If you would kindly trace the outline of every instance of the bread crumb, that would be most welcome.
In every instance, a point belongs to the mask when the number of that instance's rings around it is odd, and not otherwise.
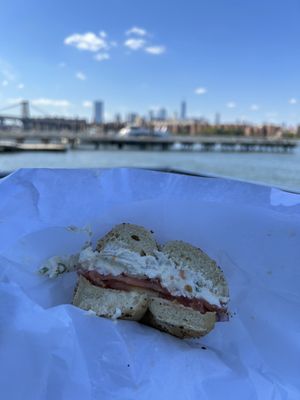
[[[184,288],[185,290],[191,293],[193,290],[191,285],[185,285]]]

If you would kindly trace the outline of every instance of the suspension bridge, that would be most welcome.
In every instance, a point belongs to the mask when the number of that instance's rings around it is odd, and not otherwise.
[[[26,100],[23,100],[0,109],[0,130],[5,130],[10,129],[13,127],[18,127],[25,131],[59,131],[66,130],[74,132],[84,131],[87,127],[87,121],[84,119],[55,117],[51,116],[46,112],[40,108]],[[19,113],[15,115],[6,112],[17,109],[19,109]],[[30,110],[32,109],[38,116],[31,116]]]

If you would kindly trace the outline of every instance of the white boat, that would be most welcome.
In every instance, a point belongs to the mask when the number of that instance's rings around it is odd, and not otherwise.
[[[118,133],[118,136],[123,137],[165,137],[169,135],[168,131],[163,129],[159,130],[152,130],[148,128],[134,125],[128,125],[120,130]]]

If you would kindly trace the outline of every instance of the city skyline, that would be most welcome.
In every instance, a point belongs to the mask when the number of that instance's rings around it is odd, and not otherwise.
[[[293,124],[289,124],[285,122],[271,122],[266,120],[259,123],[248,120],[243,116],[236,118],[236,120],[228,121],[223,120],[220,112],[216,112],[210,119],[204,116],[190,115],[188,111],[188,103],[184,100],[178,104],[178,109],[171,112],[165,106],[157,107],[153,107],[144,112],[140,113],[133,111],[123,113],[117,112],[115,114],[105,113],[106,106],[104,100],[99,100],[89,101],[90,114],[87,116],[77,115],[73,115],[66,113],[61,114],[48,112],[46,108],[42,108],[38,106],[39,102],[33,101],[31,102],[22,98],[12,99],[16,103],[9,104],[0,109],[0,116],[23,117],[23,119],[25,114],[27,119],[29,117],[40,119],[46,118],[80,120],[84,120],[88,123],[103,124],[109,123],[128,124],[140,124],[144,122],[159,121],[161,122],[166,121],[194,121],[200,123],[208,124],[213,126],[224,125],[234,125],[263,126],[271,125],[280,126],[294,130],[300,127],[300,123]],[[41,106],[48,105],[45,100]]]
[[[69,7],[55,0],[44,3],[41,9],[34,0],[24,3],[20,0],[4,0],[0,17],[0,34],[11,39],[3,42],[0,54],[0,109],[22,99],[30,100],[35,106],[45,109],[49,114],[92,118],[94,99],[102,99],[105,104],[105,120],[114,119],[115,114],[125,115],[133,112],[147,116],[150,110],[165,110],[171,117],[175,112],[180,113],[179,103],[184,100],[188,104],[187,115],[214,121],[216,113],[220,113],[224,122],[243,120],[254,123],[285,123],[296,126],[300,121],[300,85],[298,74],[300,59],[297,40],[300,33],[297,17],[300,11],[300,4],[295,0],[273,2],[269,0],[262,3],[257,0],[247,3],[231,0],[224,3],[216,0],[209,2],[190,0],[175,7],[169,0],[162,4],[156,0],[147,5],[134,0],[129,4],[114,0],[108,3],[93,1],[89,2],[89,7],[78,1],[74,2],[74,12],[70,13]]]

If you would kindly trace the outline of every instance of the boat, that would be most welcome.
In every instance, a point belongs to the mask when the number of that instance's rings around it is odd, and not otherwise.
[[[169,133],[166,129],[155,129],[153,130],[148,128],[135,125],[127,125],[127,126],[123,128],[118,132],[118,136],[121,137],[166,137],[170,134]]]

